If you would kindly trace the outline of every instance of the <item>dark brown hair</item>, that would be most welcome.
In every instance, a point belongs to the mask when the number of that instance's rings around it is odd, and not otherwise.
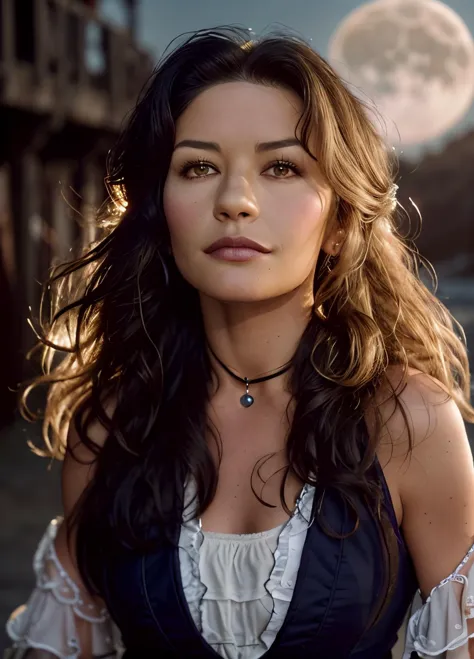
[[[96,454],[96,474],[77,505],[74,521],[78,527],[78,558],[81,574],[91,591],[98,587],[97,566],[116,547],[142,548],[151,522],[166,529],[180,521],[183,484],[188,473],[196,477],[200,513],[208,507],[216,491],[218,473],[205,438],[208,432],[219,439],[206,417],[211,374],[197,292],[183,279],[172,258],[162,196],[173,148],[177,118],[203,90],[219,83],[242,80],[290,89],[302,100],[301,141],[310,154],[310,134],[317,133],[317,157],[337,199],[337,219],[346,236],[339,258],[330,272],[321,258],[316,271],[314,312],[297,349],[291,380],[293,418],[287,442],[288,467],[304,482],[313,483],[311,473],[316,474],[318,496],[331,487],[356,511],[358,498],[363,498],[380,521],[387,546],[391,547],[391,530],[382,509],[380,483],[369,476],[373,468],[378,434],[369,437],[363,414],[383,380],[388,365],[413,366],[441,380],[468,420],[474,417],[469,401],[469,377],[465,345],[455,334],[450,314],[418,278],[416,252],[398,235],[395,218],[393,163],[359,100],[354,97],[326,61],[298,37],[277,33],[251,42],[245,29],[226,28],[197,32],[163,58],[126,125],[109,161],[108,181],[113,201],[98,217],[99,239],[74,261],[56,268],[46,286],[52,318],[43,321],[40,332],[45,372],[31,387],[46,383],[49,388],[44,424],[45,454],[60,458],[64,455],[69,424],[73,418],[82,442]],[[100,451],[88,437],[88,424],[99,419],[108,430],[108,439]],[[106,414],[106,401],[115,400],[113,414]],[[388,572],[396,573],[396,556]]]

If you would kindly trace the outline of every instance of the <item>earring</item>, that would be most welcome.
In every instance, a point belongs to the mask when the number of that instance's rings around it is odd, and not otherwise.
[[[329,274],[332,270],[333,265],[335,260],[335,256],[333,255],[329,255],[328,253],[325,260],[323,266]]]
[[[334,263],[335,262],[338,255],[338,253],[334,253],[336,254],[328,254],[325,260],[324,266],[329,274],[332,270]],[[333,249],[336,251],[338,247],[339,247],[341,243],[338,243],[334,242],[333,245]]]

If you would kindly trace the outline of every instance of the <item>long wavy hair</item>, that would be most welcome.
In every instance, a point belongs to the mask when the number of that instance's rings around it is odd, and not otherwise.
[[[94,454],[95,475],[77,504],[72,523],[77,524],[77,555],[82,578],[91,592],[100,592],[96,566],[118,547],[143,548],[151,524],[167,529],[181,521],[184,482],[191,474],[197,483],[198,515],[208,507],[215,494],[219,474],[208,445],[209,436],[219,439],[206,414],[212,379],[197,291],[183,279],[174,262],[163,204],[163,190],[174,145],[176,121],[202,90],[223,82],[243,81],[289,89],[301,99],[300,139],[307,152],[316,157],[337,199],[337,221],[346,234],[343,247],[331,269],[321,255],[315,272],[313,313],[296,351],[290,380],[293,416],[287,440],[287,472],[317,486],[318,498],[329,488],[338,493],[354,513],[354,533],[358,526],[357,501],[362,498],[379,521],[391,576],[397,569],[379,481],[371,476],[381,427],[380,413],[377,432],[369,434],[363,416],[385,378],[387,366],[414,367],[440,380],[467,420],[474,420],[474,411],[469,402],[469,374],[465,343],[447,310],[419,279],[420,256],[399,230],[394,193],[394,159],[368,118],[367,107],[355,97],[327,62],[297,35],[277,32],[252,41],[245,29],[230,27],[196,32],[162,58],[131,114],[108,161],[109,204],[97,215],[98,239],[72,261],[55,267],[46,283],[38,332],[44,373],[24,387],[23,412],[28,415],[27,398],[34,387],[48,385],[43,428],[46,455],[61,459],[66,452],[68,428],[73,420],[81,442]],[[87,433],[97,419],[108,430],[105,444],[99,448]],[[317,154],[310,152],[311,136],[317,135]],[[391,394],[398,405],[399,389]],[[281,487],[282,506],[288,510]]]

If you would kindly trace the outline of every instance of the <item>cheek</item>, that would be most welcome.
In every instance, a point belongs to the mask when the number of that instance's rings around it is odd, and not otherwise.
[[[173,189],[165,189],[163,200],[163,207],[172,241],[178,246],[186,246],[184,239],[192,242],[194,236],[199,228],[199,206],[195,199],[186,194],[173,192]]]
[[[307,248],[313,247],[315,242],[322,234],[324,227],[324,212],[321,200],[313,195],[296,195],[285,204],[284,202],[280,204],[276,215],[279,219],[278,223],[285,236],[290,236],[294,244],[299,246],[303,245]]]

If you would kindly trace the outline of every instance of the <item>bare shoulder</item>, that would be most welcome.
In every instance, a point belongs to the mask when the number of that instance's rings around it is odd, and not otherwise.
[[[381,425],[379,432],[377,453],[391,492],[398,519],[401,525],[410,501],[420,501],[420,497],[425,495],[429,488],[439,488],[440,483],[438,479],[449,472],[453,478],[469,479],[472,466],[471,453],[462,416],[455,402],[449,395],[444,385],[435,378],[416,369],[410,369],[404,374],[401,368],[391,367],[387,371],[385,384],[377,391],[374,403],[379,413]],[[367,417],[369,432],[375,430],[373,410]]]
[[[386,449],[391,440],[393,444],[393,458],[399,467],[399,485],[402,496],[407,502],[413,498],[421,496],[422,488],[426,491],[444,486],[446,478],[451,478],[461,483],[471,479],[473,466],[472,456],[462,415],[455,401],[450,397],[443,384],[431,376],[413,369],[398,396],[399,405],[396,411],[390,411],[390,405],[381,408],[385,429],[381,439],[382,451]]]
[[[432,588],[455,569],[474,541],[474,466],[465,426],[460,410],[443,385],[433,377],[412,369],[403,379],[399,371],[393,369],[387,375],[387,388],[394,386],[398,397],[398,405],[387,397],[387,391],[378,393],[383,426],[378,453],[392,496],[399,505],[399,519],[409,551],[413,559],[422,593],[426,596]]]
[[[451,442],[443,431],[449,429],[449,435],[456,429],[464,428],[464,423],[458,407],[443,384],[435,378],[412,367],[404,375],[401,368],[391,367],[386,372],[386,381],[376,394],[375,403],[378,409],[382,426],[380,440],[382,446],[391,445],[395,455],[399,455],[411,448],[416,455],[435,447],[436,443]]]
[[[424,596],[445,577],[452,573],[473,543],[474,533],[474,465],[464,423],[459,409],[442,384],[433,377],[412,368],[404,375],[402,369],[390,368],[384,385],[376,393],[374,403],[367,416],[368,432],[374,432],[374,408],[378,409],[381,425],[377,452],[390,491],[395,511],[416,570],[419,585]]]
[[[426,449],[426,441],[433,447],[433,436],[439,440],[443,436],[435,430],[442,424],[455,424],[464,426],[460,412],[456,404],[451,398],[445,386],[435,378],[412,367],[405,374],[399,367],[388,367],[384,382],[376,392],[372,406],[367,415],[369,431],[375,431],[375,407],[379,417],[380,424],[378,440],[380,453],[390,453],[392,459],[406,456],[412,450],[417,453]]]

